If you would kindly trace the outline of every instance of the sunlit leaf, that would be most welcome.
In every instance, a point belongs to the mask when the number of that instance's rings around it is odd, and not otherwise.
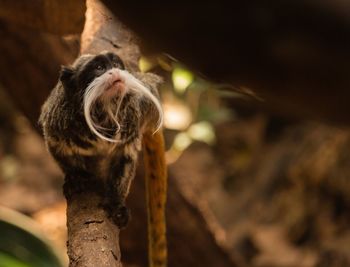
[[[183,130],[187,128],[190,124],[192,120],[192,116],[191,112],[187,106],[180,102],[176,101],[174,101],[170,102],[164,101],[163,107],[164,113],[164,126],[169,129],[178,130]]]
[[[180,133],[176,135],[173,145],[174,149],[176,149],[178,151],[182,151],[186,149],[192,142],[192,140],[187,133]]]
[[[185,69],[176,67],[178,68],[175,68],[172,74],[172,79],[175,90],[179,93],[184,93],[188,86],[192,83],[194,79],[194,75],[189,71]]]
[[[213,127],[209,122],[203,121],[192,125],[191,126],[187,132],[190,137],[194,140],[201,141],[206,143],[210,145],[214,144],[216,139],[215,134]]]
[[[144,73],[149,71],[156,66],[156,63],[154,59],[152,58],[141,57],[139,61],[139,67],[141,72],[145,72]]]

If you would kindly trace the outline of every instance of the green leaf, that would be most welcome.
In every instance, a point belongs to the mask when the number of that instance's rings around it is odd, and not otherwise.
[[[35,267],[34,265],[30,265],[22,261],[15,257],[8,254],[4,253],[0,251],[0,267]]]
[[[175,68],[172,74],[172,79],[175,91],[179,93],[184,93],[188,87],[193,81],[194,79],[194,75],[189,71],[185,69],[178,67],[176,68]]]
[[[212,125],[208,122],[207,121],[204,121],[191,125],[187,132],[190,137],[194,140],[201,141],[206,143],[210,145],[214,144],[216,139],[214,129]]]

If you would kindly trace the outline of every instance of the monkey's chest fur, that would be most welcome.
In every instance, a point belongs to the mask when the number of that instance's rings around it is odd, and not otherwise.
[[[142,128],[140,109],[131,98],[126,96],[118,114],[121,128],[117,133],[108,120],[104,121],[103,115],[99,117],[102,126],[110,130],[109,134],[115,137],[118,142],[112,143],[97,137],[90,131],[81,108],[81,103],[72,99],[68,100],[61,87],[57,86],[43,107],[39,121],[43,128],[46,144],[50,152],[65,174],[65,184],[64,189],[66,197],[89,190],[93,190],[102,194],[106,201],[105,208],[120,228],[125,227],[129,217],[129,212],[125,205],[125,199],[129,192],[132,179],[134,178],[138,153],[141,149],[141,126]]]
[[[74,176],[80,176],[93,177],[105,180],[111,176],[116,177],[121,172],[126,163],[137,160],[137,154],[141,149],[140,120],[141,115],[139,108],[134,106],[132,101],[127,96],[121,107],[119,113],[121,128],[117,134],[114,125],[104,120],[103,111],[101,116],[97,119],[103,122],[101,125],[109,130],[108,134],[115,137],[118,141],[117,143],[112,143],[101,139],[95,136],[90,130],[87,125],[82,111],[78,109],[79,104],[72,101],[67,101],[67,96],[61,95],[55,98],[55,102],[48,102],[47,112],[43,112],[41,119],[47,146],[50,152],[65,173]]]

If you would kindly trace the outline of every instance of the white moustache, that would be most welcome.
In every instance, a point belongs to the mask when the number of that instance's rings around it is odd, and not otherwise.
[[[93,120],[91,114],[94,105],[97,100],[104,95],[105,92],[113,87],[116,82],[124,83],[124,88],[118,92],[120,97],[117,102],[117,109],[114,115],[111,108],[108,104],[106,111],[107,114],[117,127],[117,134],[120,130],[120,124],[118,121],[118,113],[126,92],[131,91],[137,96],[143,96],[149,99],[154,105],[158,113],[158,120],[155,132],[156,132],[162,127],[163,121],[163,112],[159,101],[144,84],[127,71],[114,68],[109,70],[102,75],[94,79],[88,86],[84,94],[83,105],[84,111],[84,115],[87,125],[94,134],[104,140],[115,143],[119,140],[110,138],[102,134],[99,130],[106,130],[106,129]]]

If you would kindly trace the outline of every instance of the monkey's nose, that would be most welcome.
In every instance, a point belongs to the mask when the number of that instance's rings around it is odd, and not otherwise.
[[[125,84],[123,80],[124,79],[119,78],[115,79],[112,83],[110,87],[111,90],[112,88],[118,92],[121,92],[125,90]]]

